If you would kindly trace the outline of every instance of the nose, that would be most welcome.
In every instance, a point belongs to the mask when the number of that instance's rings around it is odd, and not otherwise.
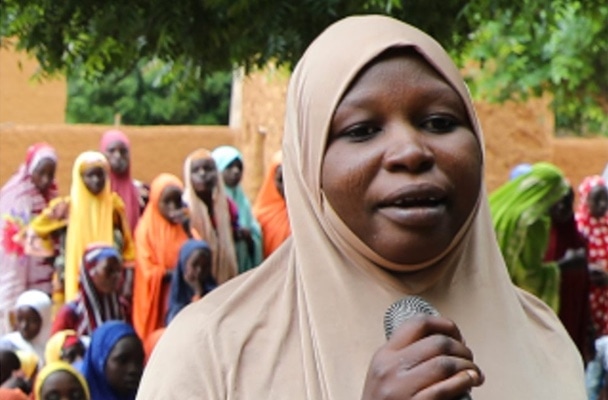
[[[399,123],[387,128],[386,136],[386,150],[384,154],[384,168],[391,172],[406,171],[412,173],[419,173],[429,170],[435,163],[435,156],[428,144],[425,134],[409,124],[405,123]]]

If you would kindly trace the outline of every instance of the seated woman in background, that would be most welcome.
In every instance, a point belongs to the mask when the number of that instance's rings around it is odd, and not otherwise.
[[[220,285],[237,275],[238,270],[234,240],[238,235],[239,230],[238,221],[238,211],[236,206],[226,195],[222,178],[217,169],[216,163],[208,150],[204,149],[199,149],[189,155],[184,164],[184,172],[185,188],[183,197],[190,211],[190,223],[193,229],[200,234],[200,238],[208,243],[213,257],[212,273],[216,283]]]
[[[51,322],[51,298],[45,293],[38,290],[28,290],[19,296],[15,305],[14,311],[14,318],[16,331],[6,334],[0,338],[0,348],[16,351],[24,351],[34,353],[37,357],[39,366],[44,366],[44,354],[46,343],[50,336]]]
[[[144,351],[142,343],[131,325],[117,321],[109,321],[100,326],[93,334],[81,368],[82,373],[86,380],[93,400],[133,400],[136,396],[144,366]]]
[[[167,324],[186,306],[192,302],[201,298],[212,290],[216,288],[217,284],[211,273],[212,261],[212,254],[208,245],[205,241],[197,240],[188,240],[181,247],[177,266],[173,272],[169,298],[169,308],[167,316]]]
[[[236,204],[238,208],[238,221],[239,229],[237,233],[235,243],[239,274],[253,268],[260,264],[263,258],[263,245],[260,225],[253,215],[250,202],[240,185],[241,180],[243,176],[243,159],[241,153],[235,148],[231,146],[221,146],[212,151],[212,155],[222,176],[226,193]]]
[[[559,295],[560,261],[545,262],[544,257],[548,245],[551,226],[550,209],[568,193],[569,185],[558,168],[548,163],[538,163],[533,165],[531,170],[511,180],[491,193],[489,201],[496,236],[510,276],[514,284],[540,298],[557,313],[559,306]]]
[[[291,235],[290,223],[284,195],[282,165],[282,152],[278,151],[273,157],[266,176],[257,196],[254,206],[253,211],[261,226],[262,231],[264,254],[264,258],[268,257],[275,250]]]
[[[52,291],[53,264],[48,258],[25,254],[25,232],[28,225],[33,218],[40,213],[57,194],[55,179],[57,156],[55,150],[46,143],[37,143],[28,148],[25,161],[16,172],[0,190],[0,336],[11,330],[8,312],[14,307],[16,299],[20,294],[29,289],[38,289],[50,295]]]
[[[61,259],[61,255],[54,252],[53,234],[66,228],[64,249],[64,260],[59,261],[60,275],[63,268],[63,283],[65,295],[64,301],[74,300],[78,293],[79,269],[86,246],[92,243],[112,243],[119,251],[124,267],[132,268],[135,257],[135,248],[126,216],[123,202],[119,196],[111,191],[108,177],[109,167],[106,157],[98,152],[87,151],[78,156],[73,166],[70,196],[53,200],[47,208],[30,223],[30,228],[36,236],[43,240],[35,247],[46,249],[50,256],[57,256]]]
[[[95,398],[90,396],[88,385],[82,374],[69,364],[62,361],[56,361],[45,366],[39,373],[36,378],[33,393],[33,400],[53,400],[60,399],[95,400]]]
[[[80,270],[79,290],[76,299],[63,305],[53,321],[52,334],[67,329],[73,329],[80,335],[91,335],[98,326],[107,321],[112,320],[129,321],[126,303],[120,294],[123,272],[120,254],[111,244],[95,243],[87,246],[82,258]]]
[[[143,341],[154,331],[165,326],[171,279],[177,264],[180,248],[189,238],[199,236],[188,226],[188,211],[182,200],[183,185],[180,179],[170,174],[161,174],[153,180],[151,187],[150,200],[137,226],[135,236],[137,248],[132,318],[135,329]]]

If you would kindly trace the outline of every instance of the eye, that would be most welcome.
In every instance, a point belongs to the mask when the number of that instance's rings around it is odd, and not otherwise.
[[[426,119],[422,122],[421,127],[426,130],[433,133],[448,133],[454,131],[459,125],[459,121],[455,118],[451,116],[447,115],[432,115]]]
[[[353,126],[346,129],[342,132],[337,135],[337,137],[345,138],[353,142],[363,142],[371,139],[383,130],[379,127],[371,124],[364,123]]]

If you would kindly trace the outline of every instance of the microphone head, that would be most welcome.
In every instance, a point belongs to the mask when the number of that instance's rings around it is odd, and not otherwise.
[[[437,310],[422,298],[418,296],[406,296],[393,303],[387,310],[384,317],[384,327],[387,340],[391,337],[394,331],[407,320],[418,314],[422,314],[432,316],[440,316]]]

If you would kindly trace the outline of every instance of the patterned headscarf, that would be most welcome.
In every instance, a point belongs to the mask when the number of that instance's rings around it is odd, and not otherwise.
[[[79,291],[75,301],[76,305],[76,314],[79,318],[78,334],[83,335],[89,335],[99,326],[105,321],[114,320],[126,320],[125,311],[118,293],[103,294],[98,292],[95,287],[92,280],[92,275],[93,270],[100,261],[106,259],[115,258],[121,263],[121,257],[117,250],[111,245],[99,243],[89,244],[86,249],[82,258],[82,264],[80,271]]]
[[[598,267],[608,272],[608,212],[601,217],[597,218],[591,215],[588,203],[588,197],[592,189],[597,186],[606,185],[605,181],[602,177],[595,175],[586,177],[578,187],[579,197],[579,204],[575,216],[577,224],[579,230],[587,240],[588,244],[588,260],[590,264],[594,264]]]

